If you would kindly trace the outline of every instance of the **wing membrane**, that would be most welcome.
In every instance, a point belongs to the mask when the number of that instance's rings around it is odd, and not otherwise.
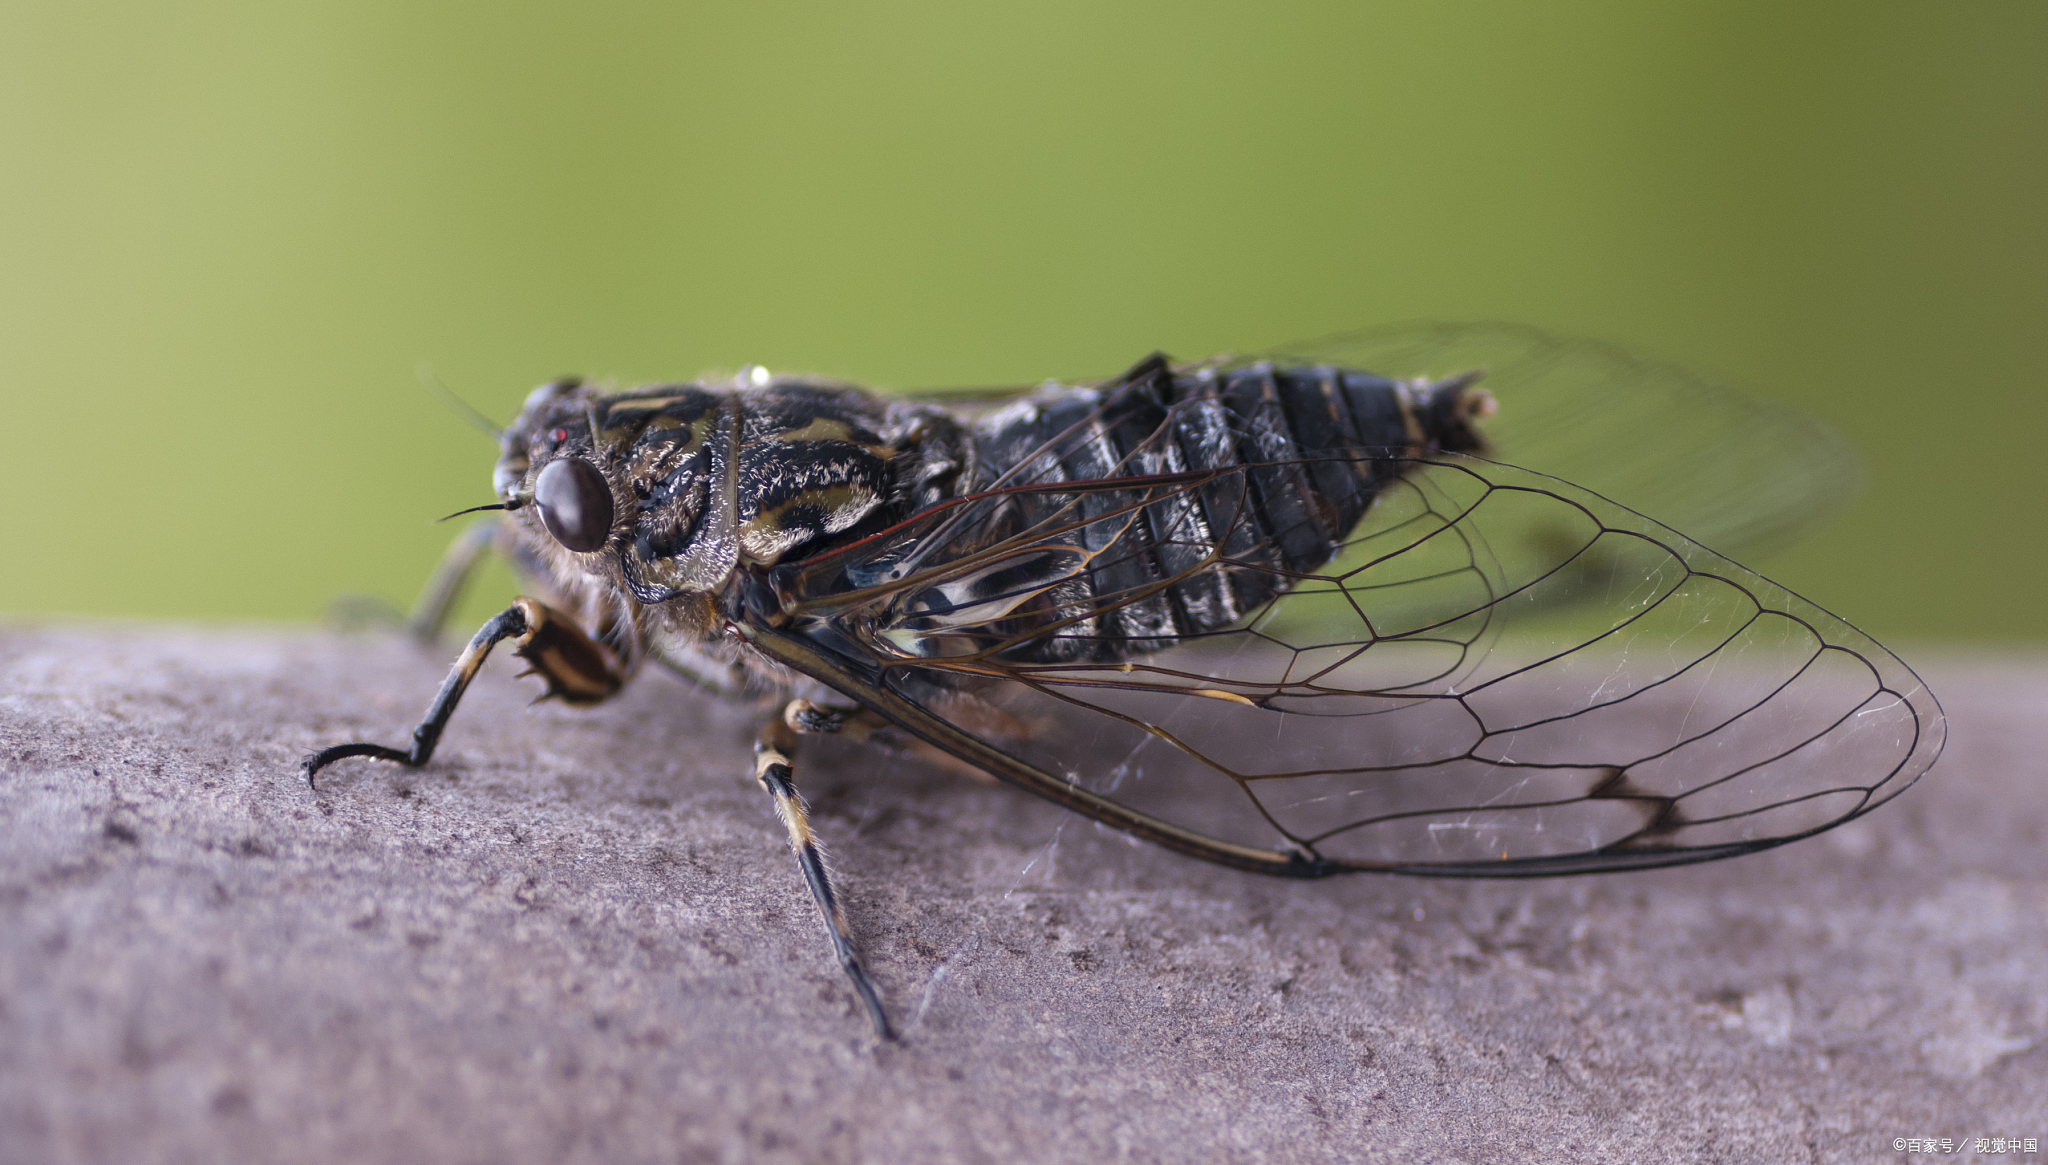
[[[1845,622],[1662,525],[1595,493],[1528,470],[1445,456],[1409,466],[1325,569],[1284,578],[1287,589],[1222,631],[1134,640],[1112,616],[1133,604],[1275,572],[1268,557],[1219,549],[1189,519],[1219,494],[1243,493],[1243,469],[1012,486],[954,502],[834,554],[777,571],[780,631],[757,633],[757,643],[964,759],[1106,822],[1210,859],[1287,874],[1369,869],[1453,875],[1513,875],[1637,867],[1703,860],[1779,844],[1842,823],[1899,793],[1931,765],[1946,736],[1940,706],[1902,661]],[[1082,585],[1117,557],[1180,536],[1185,568],[1145,587],[1105,592]],[[981,740],[953,727],[942,706],[963,691],[1031,729],[1018,741]],[[1023,528],[999,520],[1025,494],[1050,516]]]
[[[1781,548],[1838,516],[1861,490],[1862,470],[1856,451],[1831,427],[1793,409],[1745,397],[1687,369],[1602,342],[1557,336],[1513,324],[1424,322],[1381,326],[1293,344],[1222,363],[1274,362],[1341,366],[1392,377],[1437,379],[1478,370],[1501,403],[1501,412],[1485,426],[1495,459],[1575,482],[1692,535],[1697,541],[1728,553],[1752,556]],[[907,395],[942,403],[969,419],[985,415],[1029,388],[934,388]]]
[[[1495,459],[1578,483],[1726,552],[1753,555],[1782,547],[1837,516],[1859,493],[1862,475],[1859,457],[1831,427],[1796,410],[1745,397],[1687,369],[1598,341],[1558,337],[1517,324],[1415,323],[1377,327],[1290,345],[1259,359],[1356,367],[1393,377],[1440,377],[1480,369],[1503,407],[1486,429]]]

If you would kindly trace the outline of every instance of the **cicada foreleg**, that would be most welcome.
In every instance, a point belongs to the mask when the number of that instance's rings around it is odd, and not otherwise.
[[[449,544],[427,585],[409,613],[400,611],[395,605],[380,597],[352,594],[337,596],[329,606],[329,618],[344,628],[372,627],[402,631],[422,644],[433,644],[442,633],[452,612],[488,554],[502,550],[503,523],[494,515],[473,522]]]
[[[795,858],[826,925],[836,955],[883,1041],[896,1038],[877,992],[858,955],[804,805],[794,788],[793,757],[798,732],[836,732],[859,722],[858,715],[848,716],[800,700],[791,704],[782,716],[764,724],[756,743],[755,778],[773,799]]]
[[[450,545],[427,585],[405,620],[405,630],[420,642],[432,642],[439,636],[459,599],[485,558],[495,547],[501,532],[499,516],[491,515],[473,522]]]
[[[415,766],[427,764],[449,719],[491,650],[501,641],[511,640],[515,653],[531,665],[529,673],[541,676],[549,688],[542,698],[556,697],[573,704],[595,704],[611,697],[624,685],[625,671],[612,651],[584,633],[569,616],[524,596],[487,622],[475,635],[453,665],[421,723],[415,728],[410,750],[361,742],[330,746],[306,758],[302,767],[311,786],[321,768],[346,757],[365,757]]]

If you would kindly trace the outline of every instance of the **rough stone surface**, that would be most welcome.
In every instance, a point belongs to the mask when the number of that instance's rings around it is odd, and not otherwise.
[[[1140,846],[1028,798],[838,745],[809,748],[799,772],[842,878],[854,925],[906,1039],[878,1047],[829,954],[765,799],[747,778],[752,710],[716,704],[659,675],[595,712],[525,706],[533,685],[494,660],[427,769],[347,761],[309,793],[294,766],[314,746],[355,737],[402,741],[448,660],[396,639],[266,631],[14,626],[0,630],[0,1157],[10,1162],[1534,1160],[1843,1161],[1895,1160],[1894,1137],[2048,1137],[2047,665],[2037,660],[1954,660],[1926,671],[1952,717],[1952,745],[1932,777],[1868,819],[1796,846],[1715,866],[1514,884],[1355,879],[1297,885],[1232,873]]]

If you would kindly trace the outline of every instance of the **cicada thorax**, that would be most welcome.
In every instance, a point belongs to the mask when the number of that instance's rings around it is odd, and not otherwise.
[[[1398,381],[1333,367],[1199,367],[1177,371],[1155,356],[1106,386],[1052,390],[1019,402],[983,422],[975,434],[976,489],[1001,491],[1003,514],[981,525],[1013,539],[1019,548],[968,579],[951,579],[922,624],[953,640],[920,644],[920,654],[954,654],[968,643],[963,625],[1009,602],[1002,619],[984,624],[1009,662],[1111,661],[1144,654],[1239,623],[1299,576],[1330,563],[1382,488],[1430,454],[1482,448],[1471,422],[1491,410],[1490,397],[1470,388],[1473,376],[1432,383]],[[975,613],[948,621],[947,610]]]
[[[497,476],[500,495],[523,507],[526,533],[559,575],[604,578],[646,607],[722,591],[742,565],[769,566],[863,526],[900,518],[920,504],[950,492],[963,455],[962,427],[936,410],[880,398],[851,386],[793,380],[729,385],[659,385],[615,394],[567,380],[538,389],[506,436]],[[543,475],[558,460],[588,463],[613,496],[611,524],[586,552],[534,511]]]

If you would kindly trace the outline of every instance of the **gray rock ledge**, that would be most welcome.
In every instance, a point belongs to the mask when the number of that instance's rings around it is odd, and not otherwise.
[[[533,686],[494,660],[427,769],[344,761],[311,794],[294,767],[315,746],[355,737],[402,741],[450,658],[385,636],[21,624],[0,627],[0,1158],[10,1162],[296,1162],[1900,1160],[1893,1138],[2048,1135],[2048,662],[1953,658],[1924,670],[1953,718],[1950,749],[1931,777],[1870,818],[1789,848],[1713,866],[1516,884],[1360,878],[1296,885],[1232,873],[1141,846],[1031,799],[838,745],[810,746],[799,769],[873,970],[907,1038],[878,1048],[827,949],[765,799],[748,778],[752,711],[714,702],[659,674],[598,711],[525,706]]]

